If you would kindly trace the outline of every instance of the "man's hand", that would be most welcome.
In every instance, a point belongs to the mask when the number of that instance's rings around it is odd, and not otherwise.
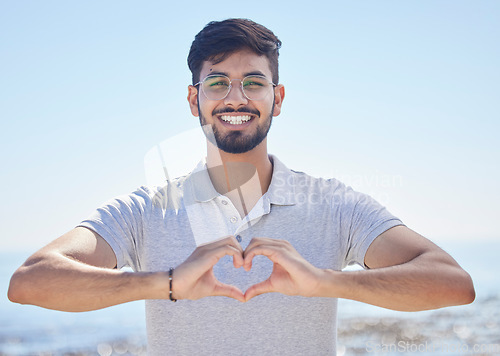
[[[174,272],[172,290],[174,299],[188,299],[195,300],[209,296],[224,296],[236,299],[245,303],[245,297],[241,290],[234,286],[222,283],[216,279],[213,270],[214,265],[223,257],[227,255],[233,256],[233,263],[235,268],[239,268],[243,266],[243,250],[233,235],[222,240],[206,245],[200,246],[192,253],[188,259],[176,268]]]
[[[247,247],[244,253],[244,261],[243,266],[246,271],[250,271],[252,266],[252,260],[257,255],[263,255],[270,259],[273,263],[273,270],[268,279],[252,286],[245,293],[245,300],[247,301],[256,296],[264,293],[277,292],[288,295],[315,296],[319,286],[323,270],[313,266],[300,255],[288,241],[265,238],[254,238]]]

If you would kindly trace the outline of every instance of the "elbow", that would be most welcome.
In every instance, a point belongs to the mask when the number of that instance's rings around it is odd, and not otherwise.
[[[447,298],[446,296],[448,306],[457,305],[462,305],[471,304],[475,300],[476,296],[475,290],[472,279],[469,274],[465,271],[461,269],[459,273],[457,274],[453,284],[451,284],[446,292]]]
[[[38,303],[44,295],[42,286],[46,285],[47,281],[42,277],[47,274],[46,270],[40,273],[40,269],[43,264],[41,264],[42,258],[32,256],[22,265],[18,268],[12,276],[10,281],[7,295],[9,300],[14,303],[35,305],[39,305]]]
[[[8,290],[8,299],[12,302],[16,303],[25,304],[24,301],[25,300],[22,283],[21,279],[17,271],[11,278]]]
[[[30,292],[31,288],[29,287],[29,283],[26,279],[22,270],[21,270],[22,266],[21,268],[17,270],[11,278],[8,290],[8,299],[12,302],[22,304],[30,304]]]
[[[445,307],[471,304],[475,300],[476,296],[475,290],[471,276],[463,269],[454,267],[446,276],[446,280],[442,280],[432,288],[429,291],[429,300],[434,300],[436,304],[432,309]]]
[[[475,290],[471,276],[466,272],[464,270],[463,283],[463,292],[462,290],[463,303],[461,304],[469,304],[473,302],[475,300],[476,296]]]

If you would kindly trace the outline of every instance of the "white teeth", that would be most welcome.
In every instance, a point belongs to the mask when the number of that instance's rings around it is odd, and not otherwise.
[[[251,118],[252,117],[247,115],[239,116],[234,116],[224,115],[220,118],[224,121],[234,125],[239,124],[241,124],[250,120]]]

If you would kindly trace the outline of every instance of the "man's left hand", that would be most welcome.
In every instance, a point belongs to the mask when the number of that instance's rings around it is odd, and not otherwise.
[[[270,259],[273,263],[273,270],[268,279],[252,286],[245,291],[245,300],[247,301],[254,297],[265,293],[278,292],[287,295],[299,295],[309,297],[315,296],[318,291],[323,270],[316,267],[311,264],[302,257],[288,241],[260,237],[253,239],[244,251],[244,261],[243,266],[246,271],[250,271],[252,266],[252,261],[255,256],[262,255]]]

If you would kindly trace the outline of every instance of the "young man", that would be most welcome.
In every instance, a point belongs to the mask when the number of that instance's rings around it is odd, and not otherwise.
[[[10,300],[65,311],[87,311],[145,298],[150,354],[299,354],[335,354],[337,298],[348,298],[395,310],[414,311],[471,303],[475,296],[471,278],[450,256],[428,240],[408,228],[370,197],[353,191],[335,179],[323,180],[292,171],[267,151],[267,134],[273,117],[280,114],[286,90],[278,81],[278,53],[281,43],[270,30],[249,20],[232,19],[210,23],[195,37],[188,59],[194,82],[189,86],[188,100],[192,114],[198,116],[207,138],[207,157],[188,175],[166,183],[164,187],[142,187],[132,194],[111,200],[77,227],[34,254],[13,275],[9,290]],[[350,262],[367,267],[364,271],[340,272]],[[118,269],[128,265],[136,272],[125,272]]]

